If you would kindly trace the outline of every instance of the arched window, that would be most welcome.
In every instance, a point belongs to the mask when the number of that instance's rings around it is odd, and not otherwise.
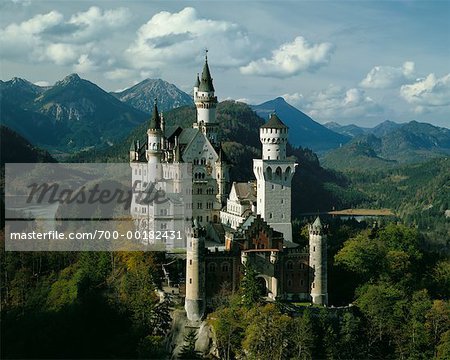
[[[223,262],[221,266],[222,272],[228,272],[229,270],[229,263],[227,262]]]
[[[266,171],[268,180],[272,180],[272,169],[269,165],[269,167],[267,167]]]
[[[293,270],[293,263],[292,261],[288,261],[286,264],[287,271],[288,270]]]
[[[277,167],[276,170],[276,179],[280,179],[281,181],[282,171],[280,167]]]

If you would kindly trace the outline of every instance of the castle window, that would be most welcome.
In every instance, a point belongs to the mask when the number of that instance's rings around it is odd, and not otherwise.
[[[189,262],[190,265],[192,265],[192,259],[190,259]]]
[[[281,199],[281,204],[284,204],[284,199]]]
[[[215,272],[216,270],[216,264],[214,263],[210,263],[209,266],[209,271],[211,272]]]
[[[291,287],[292,285],[292,281],[289,279],[287,282],[288,287]]]
[[[269,218],[272,219],[273,217],[272,213],[269,213]]]
[[[202,209],[202,203],[200,202],[198,203],[197,204],[197,209]]]
[[[286,264],[287,269],[289,270],[293,270],[293,263],[292,261],[288,261]]]
[[[189,281],[190,284],[192,284],[192,278],[190,278]]]
[[[303,286],[304,284],[304,280],[300,280],[300,285]]]
[[[202,192],[202,188],[198,188],[197,190],[197,194],[200,194],[201,196]]]
[[[274,185],[272,184],[271,188],[272,186],[272,189],[274,189]]]
[[[225,263],[222,263],[222,272],[228,272],[229,270],[229,265],[226,261]]]
[[[315,253],[316,248],[314,245],[313,250]]]
[[[312,288],[315,288],[315,283],[313,281]]]

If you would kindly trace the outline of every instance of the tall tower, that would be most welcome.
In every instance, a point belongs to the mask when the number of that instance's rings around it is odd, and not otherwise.
[[[205,61],[202,73],[201,79],[197,78],[194,88],[194,99],[197,110],[197,121],[194,125],[194,128],[200,129],[212,143],[217,143],[217,129],[216,114],[217,98],[214,94],[213,80],[211,76],[208,64],[207,52],[206,50]]]
[[[283,233],[285,240],[292,241],[291,206],[291,183],[297,164],[290,160],[286,159],[286,148],[288,136],[288,127],[280,120],[276,114],[272,114],[268,122],[260,128],[260,140],[262,144],[262,159],[253,159],[253,169],[257,182],[257,213],[273,228],[277,231]]]
[[[162,171],[161,162],[162,150],[163,134],[161,126],[161,118],[158,112],[157,103],[157,99],[155,99],[154,107],[147,132],[147,144],[146,157],[148,162],[148,166],[149,172],[148,180],[154,182],[161,177]]]
[[[191,232],[187,238],[186,278],[186,286],[185,309],[187,314],[187,318],[191,321],[200,321],[204,315],[205,309],[205,268],[204,253],[205,247],[203,230],[199,228],[197,221],[195,219]]]
[[[327,242],[326,227],[323,227],[319,217],[317,217],[313,224],[309,226],[309,264],[311,268],[311,296],[313,304],[328,305],[327,280]]]

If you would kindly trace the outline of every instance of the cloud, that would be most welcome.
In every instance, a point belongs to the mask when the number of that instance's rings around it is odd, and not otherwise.
[[[112,70],[105,73],[105,77],[108,79],[113,80],[122,80],[129,79],[134,77],[138,74],[135,70],[123,68],[119,68]]]
[[[34,84],[41,87],[45,87],[50,86],[50,83],[47,81],[38,81],[34,82]]]
[[[370,70],[366,77],[362,80],[360,84],[362,87],[369,88],[384,89],[399,86],[406,83],[414,78],[415,64],[411,61],[406,61],[401,67],[383,66],[376,66]]]
[[[229,22],[203,18],[199,16],[194,8],[188,7],[176,13],[172,13],[165,11],[156,14],[146,23],[138,29],[136,39],[126,51],[126,55],[132,67],[136,69],[153,69],[165,66],[169,64],[182,64],[198,62],[206,46],[214,58],[214,66],[233,67],[244,64],[248,59],[249,54],[255,46],[249,39],[245,31],[239,25]]]
[[[270,59],[262,58],[258,60],[252,61],[247,65],[240,68],[241,74],[284,78],[300,74],[302,72],[308,71],[311,72],[325,65],[329,62],[334,47],[329,43],[311,44],[301,36],[297,36],[292,43],[284,43],[277,49],[272,51],[272,56]]]
[[[50,44],[46,49],[44,55],[45,59],[47,59],[51,61],[57,65],[69,65],[73,63],[78,57],[77,50],[73,45],[69,44],[59,43],[54,44]]]
[[[131,19],[131,13],[129,9],[125,8],[120,8],[102,11],[99,7],[93,6],[84,12],[80,12],[72,16],[66,24],[73,25],[76,30],[71,35],[73,41],[88,41],[97,40],[102,37],[110,35],[112,31],[119,29],[126,25]]]
[[[56,11],[52,11],[46,14],[39,14],[29,19],[18,24],[14,23],[8,25],[4,28],[0,30],[0,47],[2,50],[2,57],[7,59],[28,58],[34,58],[44,44],[43,40],[41,38],[41,34],[50,28],[59,25],[63,20],[63,15]]]
[[[3,57],[10,60],[33,63],[42,62],[49,62],[59,66],[70,66],[77,72],[86,72],[94,70],[101,66],[106,69],[114,64],[109,49],[102,40],[111,36],[129,22],[131,15],[128,9],[121,8],[104,11],[97,7],[91,7],[87,11],[78,13],[65,20],[63,15],[57,11],[36,15],[27,20],[20,23],[12,23],[0,30],[0,45]]]
[[[288,93],[281,95],[285,100],[287,102],[293,105],[300,105],[304,99],[304,96],[301,94],[297,92],[296,93],[288,94]]]
[[[299,107],[314,119],[318,119],[323,121],[338,120],[354,120],[381,115],[384,111],[382,107],[365,94],[364,90],[356,88],[352,88],[348,89],[334,85],[330,85],[329,87],[323,90],[304,97],[297,93],[282,95],[286,100],[290,99],[292,104]],[[296,99],[298,101],[291,101]]]
[[[431,73],[426,78],[418,79],[415,83],[404,85],[400,88],[400,94],[408,103],[416,105],[415,111],[421,113],[426,112],[431,107],[450,106],[450,73],[440,78],[436,78],[435,74]]]

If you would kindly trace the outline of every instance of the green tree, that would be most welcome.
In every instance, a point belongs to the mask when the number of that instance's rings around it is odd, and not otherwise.
[[[195,349],[195,345],[197,338],[196,332],[193,330],[191,330],[185,335],[184,340],[184,344],[178,356],[179,359],[187,359],[191,360],[200,359],[202,358],[200,352],[196,351]]]
[[[289,316],[280,313],[274,304],[269,304],[262,307],[256,308],[249,312],[248,316],[250,320],[248,327],[246,328],[245,335],[242,345],[247,354],[249,359],[265,360],[282,359],[287,356],[289,343],[288,340],[289,336],[290,320]]]
[[[224,307],[211,314],[210,319],[211,324],[213,327],[216,338],[218,351],[221,359],[226,359],[228,360],[234,358],[240,350],[242,341],[244,337],[244,330],[246,326],[245,317],[245,312],[240,305],[234,306]]]
[[[292,358],[299,360],[308,360],[313,358],[313,350],[316,337],[315,334],[310,310],[306,307],[301,317],[298,317],[293,320],[292,339]]]
[[[262,291],[257,277],[258,275],[257,271],[250,265],[246,265],[245,268],[244,275],[241,281],[240,287],[240,291],[242,295],[242,303],[245,307],[250,308],[261,302],[262,296]]]

